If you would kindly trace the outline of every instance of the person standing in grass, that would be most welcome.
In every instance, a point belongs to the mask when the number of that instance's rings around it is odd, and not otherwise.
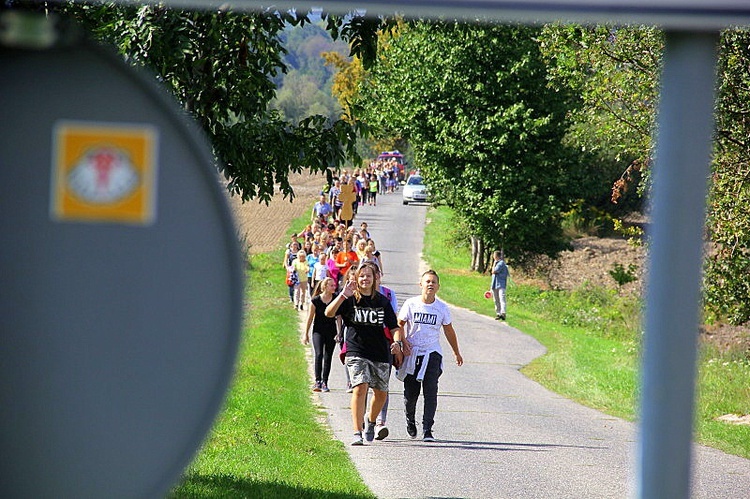
[[[326,307],[326,316],[333,317],[339,314],[347,327],[345,362],[353,388],[351,403],[351,409],[354,434],[352,445],[363,445],[362,427],[366,429],[364,436],[369,443],[375,439],[376,419],[387,398],[390,369],[389,353],[391,349],[383,327],[388,327],[395,338],[400,338],[400,330],[395,313],[388,299],[377,291],[377,268],[369,263],[365,263],[355,271],[355,281],[346,280],[341,293]],[[367,393],[371,387],[374,391],[365,428],[365,415]],[[400,350],[396,355],[401,358]]]
[[[337,286],[336,281],[330,277],[326,277],[315,286],[308,314],[304,332],[301,338],[302,344],[307,345],[310,341],[310,332],[312,328],[312,334],[314,353],[314,368],[315,382],[313,386],[313,391],[320,392],[329,392],[328,381],[331,369],[331,363],[336,343],[337,329],[337,319],[325,316],[325,310],[332,300]]]
[[[289,243],[288,247],[285,252],[284,261],[284,267],[287,271],[287,285],[288,285],[290,301],[296,306],[295,301],[295,294],[296,286],[299,282],[299,276],[295,271],[293,265],[297,258],[297,254],[300,249],[300,244],[293,239],[296,238],[296,234],[292,234],[293,241]]]
[[[442,366],[443,357],[440,342],[440,334],[442,330],[455,356],[455,362],[459,367],[463,364],[456,333],[453,327],[451,314],[447,304],[436,296],[439,286],[439,277],[434,270],[428,270],[422,274],[420,281],[421,295],[407,299],[402,306],[398,315],[399,326],[406,332],[404,340],[394,342],[403,349],[404,357],[396,375],[404,384],[404,399],[407,430],[408,435],[413,439],[418,435],[415,418],[416,404],[422,388],[424,400],[422,425],[424,441],[430,442],[435,440],[432,431],[437,405],[438,381],[443,371]]]
[[[495,251],[493,254],[494,261],[492,273],[491,287],[496,313],[496,320],[505,320],[506,316],[506,292],[507,280],[509,275],[509,271],[501,251]]]

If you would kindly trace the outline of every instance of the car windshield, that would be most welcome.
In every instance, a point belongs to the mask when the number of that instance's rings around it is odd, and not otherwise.
[[[407,183],[409,185],[419,185],[423,184],[422,179],[421,177],[417,176],[410,176]]]

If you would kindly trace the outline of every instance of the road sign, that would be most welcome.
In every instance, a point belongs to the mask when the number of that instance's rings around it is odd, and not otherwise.
[[[242,269],[236,234],[208,147],[187,116],[148,79],[140,76],[115,56],[83,43],[42,50],[0,48],[0,234],[0,330],[3,336],[0,351],[0,497],[162,497],[190,461],[220,408],[236,356],[242,312]]]

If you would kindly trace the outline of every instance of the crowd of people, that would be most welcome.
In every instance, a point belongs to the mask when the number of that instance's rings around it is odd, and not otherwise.
[[[382,253],[378,250],[365,221],[358,225],[338,218],[337,200],[341,185],[364,178],[361,186],[370,185],[369,195],[358,195],[355,203],[376,205],[377,193],[389,192],[388,177],[381,191],[377,165],[371,165],[371,170],[355,171],[350,177],[347,172],[321,193],[312,210],[311,222],[302,233],[292,235],[284,256],[290,302],[300,311],[307,309],[304,331],[301,338],[303,344],[312,343],[314,351],[314,392],[328,392],[334,352],[338,345],[347,378],[347,392],[352,393],[351,408],[354,433],[352,446],[386,438],[389,433],[387,422],[389,380],[393,368],[397,368],[397,378],[404,382],[405,409],[408,435],[414,439],[417,435],[415,416],[417,400],[422,390],[424,401],[421,437],[426,441],[434,441],[432,430],[437,403],[438,378],[442,373],[442,354],[439,339],[442,330],[460,367],[463,363],[448,307],[436,297],[440,279],[433,270],[423,274],[420,281],[421,295],[407,300],[399,310],[395,293],[381,282],[385,271]],[[368,411],[367,397],[372,392]]]
[[[324,222],[342,219],[342,211],[346,201],[341,197],[342,191],[342,185],[352,184],[355,198],[350,202],[355,216],[358,207],[366,204],[372,206],[377,206],[377,196],[392,193],[398,190],[399,180],[402,174],[397,162],[374,161],[366,168],[354,170],[350,173],[347,169],[330,184],[327,184],[321,192],[320,198],[313,210],[313,218],[317,218]]]

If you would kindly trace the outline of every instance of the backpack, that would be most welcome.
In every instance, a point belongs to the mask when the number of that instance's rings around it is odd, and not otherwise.
[[[293,286],[299,284],[299,278],[296,271],[291,267],[290,266],[287,270],[286,283],[288,286]]]

